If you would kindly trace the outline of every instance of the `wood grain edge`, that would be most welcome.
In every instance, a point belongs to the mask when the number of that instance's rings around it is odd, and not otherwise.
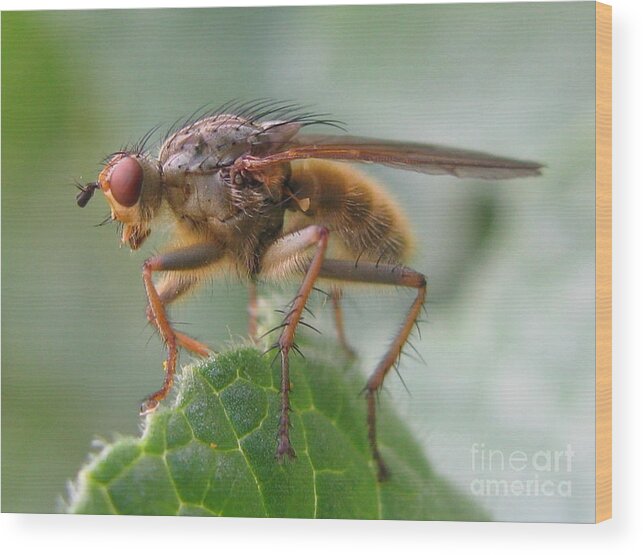
[[[611,206],[612,144],[612,6],[596,2],[596,239],[596,384],[595,413],[596,422],[595,513],[596,523],[611,518],[612,514],[612,319],[612,277],[611,273],[612,255],[612,210]]]

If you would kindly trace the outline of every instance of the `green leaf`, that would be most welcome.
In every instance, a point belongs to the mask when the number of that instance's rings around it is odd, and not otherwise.
[[[378,434],[382,452],[393,474],[388,481],[378,484],[367,441],[365,402],[359,394],[363,380],[337,353],[333,345],[303,361],[292,355],[292,442],[298,458],[280,463],[274,458],[279,410],[279,368],[252,348],[241,348],[184,368],[176,386],[177,394],[173,404],[146,417],[142,438],[121,438],[102,448],[78,474],[67,510],[73,513],[221,516],[434,520],[486,520],[486,516],[470,499],[459,493],[432,470],[421,448],[387,403],[381,400],[378,410]]]

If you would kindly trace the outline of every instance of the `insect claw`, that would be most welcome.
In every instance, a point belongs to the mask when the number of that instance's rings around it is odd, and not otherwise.
[[[276,459],[281,463],[282,463],[287,459],[293,460],[297,458],[295,452],[288,439],[284,440],[280,439],[278,445],[275,455]]]
[[[387,481],[390,477],[390,472],[388,468],[381,459],[379,456],[376,460],[376,464],[378,468],[377,474],[377,478],[378,482],[382,482]]]
[[[142,416],[149,414],[155,411],[159,405],[159,401],[155,399],[149,398],[142,402],[140,406],[139,413]]]

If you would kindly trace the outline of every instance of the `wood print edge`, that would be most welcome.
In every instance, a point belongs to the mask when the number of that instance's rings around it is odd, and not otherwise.
[[[612,305],[611,295],[612,291],[611,259],[612,253],[611,163],[612,153],[612,64],[612,8],[608,5],[596,2],[596,285],[596,391],[595,420],[596,446],[595,489],[595,521],[599,522],[611,518],[612,514],[612,323],[611,317]]]

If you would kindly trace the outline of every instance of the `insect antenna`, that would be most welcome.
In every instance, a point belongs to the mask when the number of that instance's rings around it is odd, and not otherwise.
[[[98,183],[94,182],[83,186],[80,183],[76,182],[75,185],[79,192],[76,196],[76,201],[79,207],[85,207],[89,201],[92,197],[94,193],[99,187]]]

